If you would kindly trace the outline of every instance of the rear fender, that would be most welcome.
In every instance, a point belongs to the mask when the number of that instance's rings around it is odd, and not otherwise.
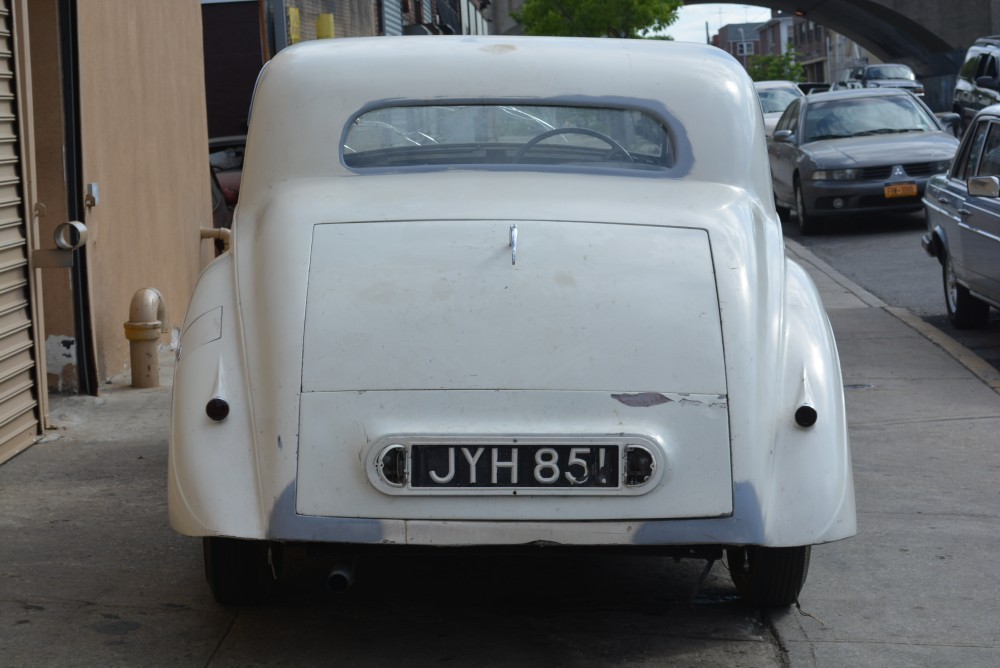
[[[218,535],[245,537],[264,536],[260,497],[260,487],[255,454],[253,420],[245,371],[244,356],[235,289],[235,269],[232,254],[224,254],[205,269],[193,294],[184,323],[173,386],[168,473],[168,503],[171,526],[180,533],[195,536]],[[228,415],[219,422],[209,417],[205,407],[212,399],[221,399],[229,405]]]
[[[815,286],[804,270],[789,259],[786,263],[786,284],[781,335],[782,363],[779,377],[781,398],[775,418],[773,450],[771,454],[771,486],[763,502],[764,537],[768,546],[786,546],[823,543],[855,535],[856,524],[852,469],[839,358],[832,330]],[[796,410],[805,405],[811,406],[816,412],[816,423],[808,427],[796,423]]]
[[[945,229],[941,226],[937,225],[929,233],[934,256],[938,259],[939,263],[943,265],[945,256],[950,252],[950,247]]]

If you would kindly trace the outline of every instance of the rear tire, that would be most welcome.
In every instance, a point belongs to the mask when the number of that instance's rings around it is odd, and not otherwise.
[[[810,236],[822,232],[822,224],[811,215],[807,211],[801,185],[797,178],[794,184],[794,191],[796,208],[796,212],[800,233],[804,236]]]
[[[990,305],[978,299],[971,294],[967,288],[958,283],[950,253],[943,251],[942,270],[946,308],[949,320],[956,329],[976,329],[988,326]]]
[[[280,570],[281,545],[271,542],[219,537],[204,537],[203,548],[206,577],[210,588],[217,602],[224,605],[242,605],[262,602],[268,598],[272,592]]]
[[[775,206],[778,217],[781,222],[785,222],[789,221],[791,211],[789,207],[782,206],[775,201]]]
[[[775,548],[748,546],[739,548],[731,548],[726,550],[728,564],[732,580],[742,598],[753,605],[766,608],[786,607],[796,602],[807,576],[811,552],[811,546]]]

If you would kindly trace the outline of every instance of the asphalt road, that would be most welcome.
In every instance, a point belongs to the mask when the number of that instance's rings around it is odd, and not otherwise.
[[[825,234],[805,237],[799,234],[795,218],[783,225],[785,236],[800,243],[838,271],[891,306],[905,309],[947,334],[988,362],[995,368],[1000,369],[1000,311],[992,309],[990,324],[986,329],[967,331],[957,330],[949,323],[945,309],[940,262],[924,253],[919,240],[926,230],[924,215],[920,214],[870,215],[830,220]]]

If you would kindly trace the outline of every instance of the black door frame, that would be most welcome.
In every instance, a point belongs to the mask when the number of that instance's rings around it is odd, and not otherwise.
[[[78,68],[77,0],[58,0],[61,69],[63,89],[64,144],[65,158],[64,165],[69,220],[86,222],[82,178],[82,159],[80,147],[80,96]],[[78,381],[80,392],[96,396],[98,389],[90,307],[86,246],[73,251],[74,256],[71,271],[75,336],[76,340]]]

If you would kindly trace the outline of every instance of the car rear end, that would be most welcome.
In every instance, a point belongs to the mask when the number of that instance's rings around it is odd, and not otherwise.
[[[218,600],[235,600],[242,586],[272,578],[281,545],[321,546],[349,553],[385,546],[604,546],[720,556],[723,549],[736,550],[739,574],[767,561],[744,550],[793,550],[801,579],[810,546],[854,533],[853,490],[836,346],[812,283],[796,265],[786,262],[770,189],[760,108],[751,83],[734,59],[706,46],[641,43],[608,48],[605,40],[342,40],[288,50],[265,71],[258,86],[232,250],[208,267],[191,300],[175,382],[169,483],[171,523],[182,534],[205,537],[207,571]],[[403,47],[418,50],[434,86],[389,68]],[[525,77],[502,76],[541,61],[548,66]],[[716,103],[708,106],[689,93],[707,88]],[[798,585],[770,600],[793,601]],[[454,76],[472,67],[483,77]]]
[[[732,513],[732,484],[725,362],[711,245],[706,230],[584,221],[497,220],[435,220],[325,224],[314,227],[303,348],[296,512],[302,515],[410,520],[616,520],[715,517]]]

